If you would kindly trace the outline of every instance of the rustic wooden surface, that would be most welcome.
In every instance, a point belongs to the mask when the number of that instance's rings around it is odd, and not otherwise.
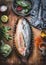
[[[7,65],[5,64],[12,65],[46,65],[46,57],[43,57],[42,55],[38,49],[36,45],[36,43],[35,39],[38,37],[40,37],[41,31],[33,27],[32,26],[34,37],[34,44],[33,42],[34,46],[34,47],[33,51],[32,56],[29,57],[29,60],[25,63],[27,64],[23,64],[20,60],[20,59],[16,57],[15,50],[13,49],[13,51],[9,57],[8,58],[4,58],[0,57],[0,65]],[[14,13],[12,10],[12,8],[10,4],[9,6],[9,11],[8,9],[9,15],[8,13],[9,18],[9,22],[5,24],[2,25],[6,26],[10,26],[11,27],[11,31],[9,31],[9,35],[10,33],[12,36],[12,40],[8,41],[4,40],[6,44],[7,43],[8,44],[13,48],[13,31],[14,25],[18,18],[21,18],[15,14]],[[30,16],[29,16],[27,17],[26,17],[30,22]]]

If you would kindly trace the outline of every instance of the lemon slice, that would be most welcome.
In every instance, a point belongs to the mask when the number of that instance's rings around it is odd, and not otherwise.
[[[4,15],[1,17],[2,22],[5,22],[3,23],[8,22],[8,16]]]

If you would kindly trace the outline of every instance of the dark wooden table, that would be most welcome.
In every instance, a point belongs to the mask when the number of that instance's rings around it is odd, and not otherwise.
[[[0,65],[7,65],[5,64],[12,65],[46,65],[46,57],[43,57],[39,50],[38,49],[36,41],[37,36],[38,37],[40,37],[41,33],[41,31],[33,27],[32,26],[34,37],[34,41],[33,45],[34,43],[34,47],[33,51],[32,56],[30,56],[28,61],[24,64],[21,62],[19,58],[18,59],[15,53],[15,52],[14,48],[13,51],[9,57],[8,58],[4,58],[0,57]],[[20,18],[20,16],[18,16],[15,14],[14,13],[12,10],[12,9],[11,5],[7,5],[9,6],[9,11],[8,9],[9,13],[8,15],[9,17],[9,22],[5,24],[2,25],[6,26],[10,26],[11,27],[11,31],[9,31],[9,35],[10,33],[12,36],[12,40],[8,41],[4,40],[6,44],[7,43],[8,44],[13,48],[13,31],[14,25],[18,18]],[[30,20],[30,16],[29,16],[25,18],[29,19],[27,20]]]

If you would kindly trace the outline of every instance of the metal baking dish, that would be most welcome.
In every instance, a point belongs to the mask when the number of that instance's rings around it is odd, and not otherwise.
[[[13,30],[13,46],[14,46],[14,50],[15,50],[15,52],[18,58],[20,58],[21,59],[21,61],[24,61],[25,59],[28,59],[30,55],[32,55],[32,52],[33,52],[33,31],[32,31],[32,28],[28,20],[26,18],[22,18],[17,20],[17,22],[15,23],[15,25],[14,25],[14,30]],[[22,54],[19,53],[18,49],[17,49],[17,47],[16,47],[15,37],[17,37],[17,36],[15,36],[16,35],[16,29],[20,19],[21,20],[21,19],[25,19],[30,28],[30,29],[31,32],[30,32],[30,36],[29,37],[30,37],[30,44],[28,43],[29,44],[28,50],[29,50],[29,54],[27,52],[25,56],[22,55]],[[30,37],[31,36],[31,37]]]

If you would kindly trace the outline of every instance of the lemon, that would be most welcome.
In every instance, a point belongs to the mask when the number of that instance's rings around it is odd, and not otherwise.
[[[45,33],[41,33],[41,37],[45,37],[46,35]]]
[[[5,22],[3,23],[8,22],[8,16],[4,15],[1,17],[2,22]]]

